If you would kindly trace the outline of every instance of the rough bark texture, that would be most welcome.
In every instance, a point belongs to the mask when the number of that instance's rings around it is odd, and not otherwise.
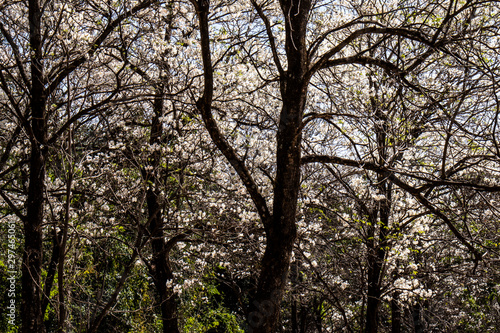
[[[40,0],[29,0],[28,4],[30,67],[31,77],[27,87],[30,93],[30,101],[27,112],[29,124],[22,123],[30,139],[29,178],[28,196],[26,202],[26,216],[16,211],[17,215],[22,218],[24,225],[24,246],[21,283],[22,291],[21,314],[22,312],[21,333],[44,332],[45,328],[43,324],[41,272],[43,257],[42,247],[43,235],[42,229],[46,170],[47,142],[54,143],[71,124],[79,119],[83,114],[76,115],[48,140],[47,115],[47,99],[73,71],[87,61],[90,55],[94,54],[111,33],[118,27],[121,22],[139,11],[151,5],[153,1],[147,0],[138,4],[126,12],[121,14],[106,27],[96,38],[93,42],[88,53],[74,59],[49,82],[44,72],[43,63],[43,45],[41,21],[43,11]],[[19,69],[23,72],[22,63],[18,63]],[[0,164],[4,163],[6,154],[1,159]],[[62,248],[60,254],[64,256]],[[63,312],[63,321],[65,316]]]
[[[425,327],[424,323],[422,319],[422,306],[419,301],[412,309],[413,324],[413,328],[415,333],[424,333],[425,331]]]
[[[393,299],[391,302],[392,324],[391,322],[391,333],[400,333],[401,331],[401,308],[399,304],[398,303],[398,293],[394,291],[393,295]]]
[[[168,252],[165,245],[163,231],[163,225],[156,194],[154,194],[152,190],[148,190],[147,197],[148,209],[150,216],[149,232],[151,233],[152,237],[151,243],[153,255],[152,262],[153,278],[158,295],[158,302],[161,309],[163,328],[164,333],[170,332],[171,333],[179,332],[177,324],[177,308],[175,295],[167,285],[167,281],[173,279],[173,275],[170,266],[168,258]]]

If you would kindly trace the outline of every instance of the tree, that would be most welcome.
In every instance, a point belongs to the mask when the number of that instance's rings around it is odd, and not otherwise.
[[[84,1],[59,2],[31,0],[0,4],[0,215],[3,221],[22,223],[24,256],[22,271],[22,331],[242,331],[264,332],[381,331],[487,331],[498,327],[498,272],[494,267],[498,253],[498,193],[500,148],[498,142],[498,13],[496,1],[293,1]],[[5,265],[0,261],[1,279],[6,280]]]
[[[467,78],[484,79],[493,73],[489,68],[484,72],[481,68],[484,58],[475,56],[484,50],[480,44],[475,44],[476,51],[466,52],[471,45],[467,36],[480,34],[486,45],[496,32],[489,20],[495,19],[495,14],[476,18],[476,10],[492,7],[492,3],[449,3],[445,6],[437,5],[423,6],[401,3],[390,3],[387,7],[354,3],[338,4],[280,1],[280,10],[273,8],[273,14],[279,16],[284,30],[284,46],[277,43],[272,24],[265,11],[270,4],[252,3],[263,24],[262,32],[268,36],[269,57],[274,61],[271,80],[280,84],[281,110],[276,137],[276,156],[272,215],[245,162],[224,138],[212,113],[215,65],[220,60],[212,61],[208,20],[210,1],[193,2],[198,14],[204,73],[204,91],[196,105],[215,144],[233,166],[251,196],[266,231],[266,251],[262,260],[259,287],[252,307],[257,318],[249,318],[248,324],[264,331],[275,331],[279,315],[278,304],[282,297],[296,233],[296,208],[299,189],[302,131],[305,125],[317,119],[343,118],[334,113],[315,112],[323,105],[307,105],[309,84],[320,85],[326,71],[331,71],[333,78],[322,82],[338,82],[333,68],[355,66],[379,67],[403,87],[404,98],[422,105],[422,111],[415,116],[404,114],[407,125],[403,138],[389,136],[388,120],[384,104],[380,106],[376,96],[369,99],[370,115],[375,121],[373,141],[369,140],[368,151],[359,152],[352,137],[345,134],[359,160],[337,157],[310,155],[301,159],[303,163],[319,162],[349,165],[375,171],[379,197],[384,197],[374,210],[365,210],[362,214],[369,217],[368,239],[370,251],[368,263],[368,290],[366,332],[377,332],[379,320],[377,316],[381,294],[379,281],[386,252],[384,248],[388,234],[391,196],[393,184],[407,192],[444,222],[459,241],[473,254],[475,262],[481,260],[481,253],[454,225],[452,221],[421,194],[423,190],[402,181],[394,174],[393,165],[400,162],[401,153],[419,139],[426,126],[434,125],[434,116],[438,109],[444,110],[443,102],[456,98],[457,94],[447,88],[443,91],[418,83],[416,78],[436,78],[433,83],[439,82],[449,69],[464,71]],[[452,134],[449,129],[440,170],[442,180],[427,183],[428,194],[437,185],[453,185],[453,181],[446,181],[469,157],[447,171],[444,166],[447,160],[447,148]],[[323,19],[336,19],[339,12],[349,13],[349,20],[324,24]],[[496,192],[496,188],[465,181],[458,184]],[[495,156],[477,157],[473,154],[470,158],[490,162]],[[313,21],[316,29],[308,41],[307,33],[312,25]],[[260,62],[248,51],[250,60],[254,65]],[[372,80],[371,86],[363,88],[380,89],[379,85]],[[450,88],[456,74],[452,74],[447,81]],[[469,91],[464,87],[461,104]],[[496,58],[496,50],[485,58]],[[472,66],[480,71],[473,73],[468,72]],[[328,151],[328,147],[321,147],[321,153]],[[378,229],[378,243],[374,238]],[[281,64],[283,58],[286,62],[286,67]],[[399,103],[397,98],[390,103]]]
[[[81,31],[72,22],[76,16],[84,21],[83,15],[89,10],[93,11],[93,3],[63,4],[50,2],[42,3],[38,0],[31,0],[26,2],[7,2],[2,7],[3,22],[0,27],[4,40],[1,79],[4,107],[9,113],[16,126],[9,140],[10,144],[3,153],[5,163],[16,140],[21,131],[27,136],[30,148],[28,165],[29,181],[24,208],[17,207],[2,191],[2,197],[23,222],[24,228],[24,247],[22,271],[22,309],[23,317],[22,328],[23,332],[44,331],[41,307],[42,291],[40,281],[43,256],[43,222],[44,218],[46,163],[51,154],[51,148],[77,119],[96,111],[115,98],[119,91],[119,78],[114,89],[107,90],[105,85],[99,87],[97,91],[81,92],[72,92],[65,81],[73,79],[72,75],[81,75],[86,71],[90,77],[95,77],[96,70],[88,59],[95,57],[104,44],[123,21],[137,12],[151,5],[152,1],[145,1],[133,6],[125,5],[117,8],[97,6],[97,17],[102,18],[94,22],[79,21]],[[58,122],[62,107],[71,103],[78,105],[79,111],[72,114],[68,121]],[[96,66],[103,70],[107,65],[101,63]],[[20,27],[24,27],[21,32],[13,34]],[[105,70],[114,76],[113,69]],[[81,14],[71,16],[71,12]],[[64,255],[64,249],[60,249],[60,253]],[[61,323],[66,320],[63,316]]]

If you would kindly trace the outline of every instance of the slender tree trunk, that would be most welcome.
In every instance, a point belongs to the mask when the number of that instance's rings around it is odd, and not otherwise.
[[[301,305],[300,316],[300,333],[306,333],[306,328],[308,327],[307,322],[307,310],[305,306],[303,305]]]
[[[368,292],[365,333],[374,333],[378,332],[379,318],[379,309],[381,301],[381,285],[384,262],[386,255],[387,239],[389,227],[389,219],[391,207],[392,193],[392,184],[383,176],[377,174],[377,181],[379,194],[384,196],[384,199],[377,201],[376,213],[370,214],[371,230],[370,240],[368,244],[369,251],[368,256]],[[376,99],[371,96],[371,105],[374,112],[377,123],[375,128],[376,134],[377,146],[378,164],[383,165],[387,160],[387,118],[380,108]],[[379,226],[378,241],[375,240],[375,230],[377,225]],[[377,84],[373,82],[370,76],[370,86],[378,89]]]
[[[66,251],[70,218],[71,193],[73,178],[72,162],[70,158],[68,165],[68,177],[66,187],[66,197],[65,210],[64,223],[62,227],[62,237],[59,249],[58,276],[57,283],[58,281],[59,319],[59,325],[58,330],[62,333],[66,331],[66,326],[67,310],[65,296],[66,293],[64,284],[65,278],[64,271]],[[72,143],[71,136],[71,129],[70,131],[68,141],[68,156],[71,156]]]
[[[365,329],[365,333],[376,333],[378,329],[379,318],[378,313],[380,301],[380,288],[379,281],[381,269],[381,266],[377,253],[374,243],[369,249],[368,268],[368,284],[367,303]]]
[[[381,275],[386,254],[386,246],[390,208],[389,204],[390,200],[390,184],[385,184],[381,176],[379,180],[382,190],[381,192],[387,197],[379,203],[381,207],[379,209],[380,217],[378,242],[374,241],[373,236],[371,242],[369,243],[368,266],[368,294],[366,316],[366,320],[365,333],[374,333],[378,332],[379,318],[379,309],[381,301]],[[371,220],[372,228],[374,228],[378,221],[376,218]]]
[[[67,144],[67,162],[66,197],[64,217],[61,229],[62,231],[62,237],[59,246],[58,277],[57,281],[58,283],[59,318],[59,324],[58,331],[62,333],[66,331],[67,306],[66,302],[65,279],[64,271],[66,254],[66,248],[68,240],[68,235],[70,219],[71,201],[72,196],[73,176],[74,172],[73,167],[73,132],[71,124],[68,129]],[[71,83],[68,77],[67,79],[67,87],[68,102],[66,106],[66,111],[67,121],[70,121],[71,117]]]
[[[30,169],[26,220],[24,224],[24,248],[21,283],[22,287],[22,301],[21,305],[22,321],[22,326],[21,330],[23,333],[44,332],[41,299],[42,292],[41,287],[42,247],[43,234],[42,230],[44,198],[45,162],[45,147],[47,132],[45,114],[45,106],[46,102],[43,79],[41,30],[40,26],[41,12],[39,0],[29,0],[30,45],[31,49],[31,73],[32,81],[30,106],[31,110],[31,127],[33,136],[31,138],[31,150],[29,163]]]
[[[299,332],[298,323],[297,302],[295,293],[292,292],[291,313],[291,332],[293,333],[297,333]],[[290,276],[289,276],[292,288],[292,290],[294,289],[297,283],[298,277],[298,265],[296,261],[294,261],[291,265],[290,272]]]
[[[53,235],[53,243],[51,259],[50,260],[47,271],[47,276],[45,280],[44,287],[44,294],[42,300],[42,315],[45,316],[46,310],[48,306],[50,300],[49,298],[51,290],[53,285],[58,262],[60,249],[59,248],[59,244],[62,238],[62,232],[57,232],[54,228]]]
[[[298,333],[297,311],[297,303],[295,299],[292,300],[291,309],[291,329],[292,333]]]
[[[382,240],[379,236],[379,241],[375,240],[375,227],[377,224],[377,217],[372,215],[370,218],[370,231],[368,235],[369,240],[367,245],[368,247],[368,255],[367,304],[366,310],[365,333],[374,333],[378,332],[379,318],[379,311],[381,291],[380,286],[380,278],[385,252],[382,247]],[[383,224],[379,227],[383,230]],[[381,237],[383,237],[383,233],[381,232]]]
[[[400,333],[401,331],[401,308],[399,304],[398,303],[398,292],[394,292],[393,294],[393,298],[391,302],[392,324],[392,328],[391,333]]]
[[[412,311],[413,323],[414,333],[424,333],[425,331],[425,327],[422,318],[422,306],[419,301],[417,303],[414,307],[413,305]]]
[[[153,278],[159,298],[158,303],[161,309],[163,328],[163,333],[174,333],[179,332],[177,320],[177,299],[171,287],[167,286],[167,281],[173,279],[173,274],[170,266],[169,257],[169,251],[166,247],[162,215],[161,200],[159,188],[161,185],[155,171],[158,167],[160,163],[161,153],[157,150],[151,154],[148,161],[148,165],[152,167],[153,171],[146,172],[148,184],[147,198],[148,213],[150,222],[148,228],[151,235]],[[163,133],[163,127],[160,118],[163,114],[164,85],[160,84],[157,90],[154,102],[154,110],[155,114],[152,121],[150,140],[150,145],[160,144]]]
[[[314,303],[314,307],[315,311],[314,315],[316,328],[318,333],[322,333],[323,332],[322,325],[322,301],[315,298]]]

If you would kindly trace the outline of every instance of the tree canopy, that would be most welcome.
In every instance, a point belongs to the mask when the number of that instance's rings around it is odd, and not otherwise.
[[[494,332],[500,325],[500,30],[500,4],[496,1],[468,0],[329,1],[323,0],[105,0],[4,0],[0,5],[0,225],[2,256],[0,260],[2,332],[367,332]]]

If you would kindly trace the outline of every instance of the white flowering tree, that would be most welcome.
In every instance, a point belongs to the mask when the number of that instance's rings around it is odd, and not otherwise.
[[[6,180],[18,173],[27,174],[25,191],[16,193],[8,182],[2,185],[1,195],[3,200],[23,223],[24,246],[21,283],[22,287],[21,307],[23,332],[43,332],[42,293],[41,279],[43,256],[44,222],[47,217],[44,208],[47,202],[46,191],[47,164],[51,157],[61,154],[58,147],[65,145],[67,151],[71,150],[71,131],[75,123],[83,117],[90,119],[112,101],[128,98],[121,94],[121,72],[125,65],[116,60],[106,47],[114,43],[118,37],[117,31],[129,17],[151,5],[153,1],[96,3],[92,2],[43,2],[38,0],[17,2],[2,2],[0,31],[2,36],[0,77],[3,125],[5,129],[6,144],[2,153],[2,174]],[[65,159],[67,185],[66,202],[70,202],[73,167],[70,152]],[[69,217],[67,213],[58,250],[62,257],[58,262],[60,273],[63,266]],[[59,319],[62,331],[66,320],[63,294],[61,291]],[[18,159],[20,151],[27,159]],[[58,280],[63,281],[63,276],[59,276]]]
[[[494,267],[498,257],[499,128],[498,77],[499,12],[496,1],[315,1],[305,0],[257,1],[28,1],[0,3],[0,188],[2,220],[22,224],[23,253],[21,307],[21,332],[121,330],[177,332],[234,331],[264,332],[383,331],[488,331],[498,326],[498,270]]]
[[[444,19],[423,21],[430,26],[415,32],[414,38],[407,35],[406,27],[422,20],[419,14],[430,9],[413,8],[414,17],[402,7],[394,7],[389,16],[382,15],[382,25],[389,27],[396,16],[405,28],[395,33],[393,41],[385,35],[369,35],[354,47],[350,57],[327,61],[330,72],[317,85],[327,102],[317,106],[310,119],[319,118],[313,130],[320,135],[303,161],[325,163],[330,174],[341,183],[345,194],[351,196],[356,213],[341,218],[348,223],[354,221],[360,239],[366,248],[366,261],[362,260],[362,268],[367,270],[366,299],[362,298],[362,308],[366,315],[358,326],[369,332],[376,332],[381,324],[379,311],[384,294],[392,303],[392,331],[401,331],[401,296],[408,303],[408,292],[424,298],[432,295],[428,288],[406,272],[405,266],[425,265],[425,256],[411,255],[409,249],[418,252],[427,252],[432,243],[419,241],[420,235],[432,228],[432,235],[446,235],[448,247],[458,247],[452,253],[470,259],[468,268],[473,273],[481,262],[485,270],[491,258],[482,254],[490,253],[489,236],[471,233],[471,228],[480,219],[470,217],[478,213],[476,204],[480,202],[489,207],[489,199],[479,199],[480,193],[498,192],[498,154],[493,133],[484,133],[487,127],[496,130],[495,69],[486,63],[497,57],[497,50],[482,46],[496,39],[496,30],[493,26],[498,14],[493,4],[466,4],[455,7],[432,8],[432,15]],[[414,330],[423,329],[421,308],[412,306]],[[476,198],[467,207],[457,210],[460,191]],[[479,43],[463,45],[463,35],[472,34]],[[472,177],[479,165],[487,177]],[[425,44],[426,34],[434,44],[420,47],[414,44]],[[367,12],[383,14],[383,9],[374,7]],[[477,25],[470,24],[464,29],[461,22],[475,21]],[[359,8],[358,15],[368,15],[365,8]],[[346,74],[357,79],[349,83]],[[476,17],[478,7],[484,14]],[[352,167],[351,171],[344,171],[346,166]],[[481,149],[473,142],[481,142]]]
[[[403,193],[417,201],[424,210],[446,226],[476,265],[483,259],[481,244],[463,228],[456,225],[456,216],[446,210],[441,201],[442,190],[457,186],[482,191],[497,192],[499,187],[469,176],[476,167],[491,169],[496,178],[497,157],[495,133],[484,134],[486,128],[496,128],[496,72],[491,60],[497,59],[495,22],[499,18],[494,3],[450,2],[446,5],[408,2],[392,2],[380,5],[374,3],[290,1],[251,3],[253,10],[240,4],[228,6],[229,10],[238,10],[237,23],[223,27],[225,34],[245,32],[244,37],[232,46],[236,52],[245,52],[241,59],[254,67],[261,82],[260,93],[276,82],[273,95],[280,106],[272,105],[266,115],[274,118],[276,145],[269,157],[276,159],[271,168],[272,194],[266,198],[260,185],[261,176],[248,159],[248,155],[235,148],[221,129],[219,117],[238,111],[239,106],[219,104],[217,74],[221,64],[220,45],[227,45],[228,40],[211,38],[223,29],[209,29],[210,9],[220,5],[207,1],[192,1],[198,15],[204,72],[204,89],[196,105],[214,142],[234,168],[252,198],[266,232],[266,250],[261,262],[259,284],[247,321],[248,327],[270,332],[275,330],[296,234],[296,212],[302,164],[316,163],[347,166],[363,169],[373,192],[368,197],[356,195],[359,219],[365,222],[364,235],[367,247],[367,287],[365,332],[378,331],[382,276],[389,249],[389,229],[405,221],[391,221],[392,201]],[[394,301],[394,330],[399,330],[398,304]],[[478,155],[478,139],[488,153]],[[260,110],[252,103],[248,112],[259,114]],[[268,137],[265,129],[254,126],[262,136]],[[482,114],[480,126],[473,112]],[[272,202],[272,210],[268,207],[268,197]],[[360,67],[372,69],[365,73]]]

